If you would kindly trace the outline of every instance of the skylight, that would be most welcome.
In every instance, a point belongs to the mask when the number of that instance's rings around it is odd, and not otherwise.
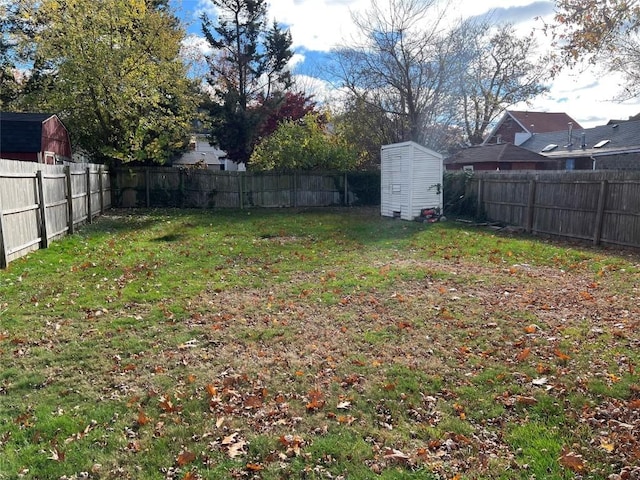
[[[609,143],[610,141],[611,140],[607,139],[599,142],[594,145],[593,148],[601,148]]]
[[[557,148],[559,146],[556,144],[548,144],[548,145],[544,147],[541,151],[542,152],[549,152]]]

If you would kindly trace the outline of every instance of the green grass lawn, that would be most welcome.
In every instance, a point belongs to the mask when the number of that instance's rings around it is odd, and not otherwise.
[[[364,479],[600,479],[640,472],[640,256],[511,236],[450,222],[431,225],[381,218],[377,209],[339,209],[214,211],[114,210],[78,232],[0,270],[0,479]]]

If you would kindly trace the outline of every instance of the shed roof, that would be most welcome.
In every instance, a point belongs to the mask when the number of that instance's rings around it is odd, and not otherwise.
[[[42,126],[44,121],[55,115],[43,113],[28,113],[0,112],[0,150],[7,152],[21,152],[19,153],[38,152],[41,150],[42,142]]]
[[[445,164],[463,164],[467,165],[479,163],[498,162],[506,163],[541,162],[547,161],[546,157],[537,153],[514,145],[510,143],[504,143],[502,144],[495,144],[471,146],[471,147],[464,149],[449,157],[445,160]]]
[[[520,146],[533,152],[541,152],[547,146],[556,145],[558,146],[542,154],[548,158],[591,157],[640,152],[640,121],[628,121],[617,124],[604,125],[586,129],[573,130],[570,140],[567,131],[552,132],[536,134]],[[600,147],[594,147],[599,144],[604,144]]]
[[[413,141],[406,141],[392,144],[382,145],[381,150],[397,149],[416,148],[432,156],[439,158],[444,158],[441,154],[418,143]]]

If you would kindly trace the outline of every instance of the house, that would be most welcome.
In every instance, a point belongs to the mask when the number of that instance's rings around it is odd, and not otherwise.
[[[444,164],[446,170],[464,170],[469,171],[488,170],[499,171],[518,170],[546,170],[564,168],[564,164],[559,163],[540,154],[514,145],[510,143],[495,144],[474,146],[464,149],[445,159]]]
[[[26,113],[0,112],[0,158],[4,159],[36,162],[50,164],[62,163],[64,161],[70,161],[72,157],[72,149],[68,131],[57,115],[38,113]]]
[[[640,170],[640,121],[626,121],[624,122],[604,125],[586,129],[575,129],[555,132],[536,134],[521,145],[524,149],[541,154],[547,158],[558,161],[563,165],[563,169],[571,170],[598,169],[633,170]]]
[[[437,209],[442,212],[443,202],[442,190],[443,176],[443,157],[438,153],[414,142],[405,142],[381,146],[381,216],[397,217],[407,220],[412,220],[420,216],[423,209]]]
[[[580,129],[582,128],[578,122],[565,113],[514,111],[508,110],[498,122],[482,143],[484,145],[506,143],[511,143],[517,146],[520,145],[534,134],[566,130],[570,125],[574,129]]]
[[[205,134],[193,134],[190,139],[189,148],[182,156],[172,162],[173,167],[179,167],[200,166],[204,168],[213,170],[244,171],[244,164],[239,164],[226,158],[226,152],[215,147],[210,144]]]

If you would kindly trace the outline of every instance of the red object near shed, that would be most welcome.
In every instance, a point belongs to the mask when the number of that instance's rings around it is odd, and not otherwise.
[[[0,112],[0,159],[30,161],[39,163],[54,164],[72,160],[72,152],[70,139],[67,129],[57,115],[41,113],[28,113]]]

